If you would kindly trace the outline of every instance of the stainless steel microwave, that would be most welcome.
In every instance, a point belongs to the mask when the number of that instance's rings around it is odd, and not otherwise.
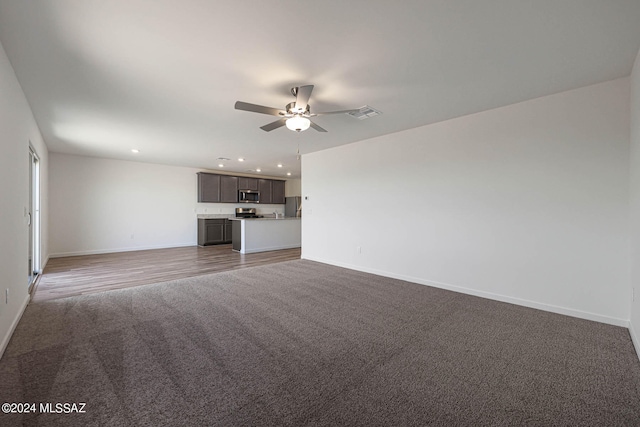
[[[259,195],[260,195],[259,191],[255,190],[239,190],[238,197],[238,201],[241,203],[259,203],[260,201]]]

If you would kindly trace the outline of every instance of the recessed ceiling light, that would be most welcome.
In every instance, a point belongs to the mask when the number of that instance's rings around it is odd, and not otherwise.
[[[238,158],[239,163],[240,162],[242,162],[246,159],[242,158]]]
[[[139,150],[137,149],[131,149],[131,152],[134,153],[139,153]]]
[[[277,166],[278,168],[282,168],[284,166],[282,164],[278,164]]]
[[[224,167],[224,164],[220,163],[219,165],[218,163],[218,167],[222,167],[220,168]]]
[[[259,168],[255,170],[257,171],[255,172],[261,172],[261,169]]]
[[[291,172],[286,172],[288,173],[285,175],[290,176],[293,174]]]

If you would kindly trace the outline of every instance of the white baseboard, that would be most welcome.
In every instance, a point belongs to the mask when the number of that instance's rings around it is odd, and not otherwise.
[[[0,343],[0,359],[1,359],[12,336],[28,304],[31,296],[27,294],[23,303],[16,317],[12,323],[9,329],[5,335]]]
[[[129,247],[125,248],[105,249],[79,251],[67,252],[53,253],[49,255],[49,258],[54,258],[72,256],[91,255],[122,252],[126,252],[146,250],[161,249],[194,246],[198,245],[194,242],[190,242],[188,243],[184,243],[164,245]]]
[[[632,323],[630,321],[629,326],[629,332],[634,346],[636,351],[636,354],[640,360],[640,338],[637,334],[634,328]]]
[[[303,259],[314,261],[345,268],[377,275],[448,290],[489,299],[513,304],[541,310],[569,316],[627,328],[630,326],[629,320],[621,319],[583,311],[569,308],[563,307],[507,296],[439,282],[431,281],[420,278],[398,274],[388,272],[349,264],[331,261],[313,257],[302,255]]]
[[[44,270],[50,258],[50,257],[48,254],[45,259],[41,263],[41,267],[39,273],[42,273]]]
[[[254,253],[270,251],[289,249],[302,247],[299,245],[301,244],[292,244],[294,245],[289,245],[273,247],[268,247],[253,249],[246,250],[244,251],[245,252],[241,251],[239,252],[245,254],[248,253]]]

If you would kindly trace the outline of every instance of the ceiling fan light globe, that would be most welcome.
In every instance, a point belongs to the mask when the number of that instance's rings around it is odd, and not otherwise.
[[[310,127],[310,120],[304,117],[299,116],[295,116],[286,120],[286,127],[291,130],[299,132],[306,130]]]

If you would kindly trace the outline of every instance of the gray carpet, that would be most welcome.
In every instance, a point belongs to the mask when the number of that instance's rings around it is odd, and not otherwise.
[[[86,414],[0,414],[0,425],[62,425],[157,426],[192,425],[229,426],[276,426],[571,425],[611,426],[640,424],[640,365],[626,329],[558,315],[302,260],[29,305],[0,363],[0,402],[86,403]]]

